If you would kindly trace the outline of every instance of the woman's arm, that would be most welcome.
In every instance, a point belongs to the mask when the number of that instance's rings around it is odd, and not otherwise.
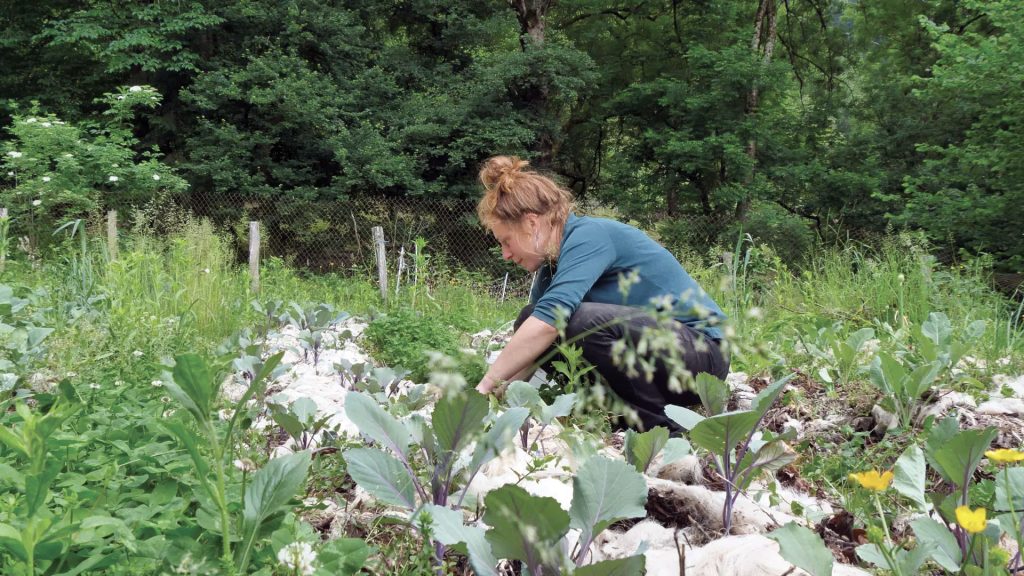
[[[507,381],[529,369],[532,365],[554,342],[557,337],[557,332],[556,328],[537,318],[531,316],[525,320],[491,366],[476,388],[481,393],[488,394],[501,382]]]

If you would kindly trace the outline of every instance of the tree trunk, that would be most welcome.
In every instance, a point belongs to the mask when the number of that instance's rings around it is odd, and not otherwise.
[[[515,11],[520,25],[520,44],[524,52],[542,47],[544,43],[545,29],[545,13],[554,4],[554,0],[509,0],[509,3]],[[546,124],[543,120],[551,113],[549,102],[550,90],[546,82],[542,80],[524,94],[523,99],[536,113],[539,121]],[[555,134],[552,134],[550,128],[540,127],[537,135],[535,164],[545,169],[552,165],[555,151]]]
[[[760,0],[758,10],[755,17],[754,33],[752,38],[751,47],[753,53],[761,55],[762,63],[766,65],[770,63],[775,44],[777,20],[777,11],[776,0]],[[747,97],[746,114],[751,117],[756,117],[758,111],[759,97],[759,87],[755,78]],[[757,144],[756,137],[753,133],[749,138],[746,152],[751,161],[751,173],[749,178],[748,185],[753,183],[753,174],[757,166]],[[736,204],[736,219],[744,220],[750,207],[751,197],[747,194]]]
[[[509,0],[510,4],[516,12],[521,29],[520,42],[524,51],[528,49],[530,44],[542,46],[544,42],[545,23],[544,19],[546,12],[553,4],[553,0]]]

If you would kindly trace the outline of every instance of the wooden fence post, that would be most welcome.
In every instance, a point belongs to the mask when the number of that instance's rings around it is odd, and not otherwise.
[[[387,299],[388,286],[384,236],[382,226],[374,226],[372,229],[374,246],[375,245],[379,284],[382,300],[386,305]]]
[[[108,252],[110,261],[115,261],[118,257],[118,245],[117,222],[117,210],[110,210],[107,214],[107,234]]]
[[[259,221],[250,221],[249,226],[249,269],[251,284],[251,291],[258,294],[260,281],[259,274],[260,229]]]
[[[2,240],[3,244],[0,248],[0,271],[3,271],[5,268],[8,250],[8,237],[9,215],[7,207],[0,207],[0,228],[2,228]]]

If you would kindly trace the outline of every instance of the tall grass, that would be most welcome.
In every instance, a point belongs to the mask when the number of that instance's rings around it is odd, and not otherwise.
[[[743,241],[737,243],[731,261],[691,271],[703,283],[731,317],[739,339],[752,344],[784,341],[793,342],[786,332],[798,324],[814,318],[842,323],[847,331],[886,324],[895,328],[921,325],[931,312],[943,312],[949,317],[956,331],[975,320],[985,320],[989,326],[985,336],[975,347],[978,356],[992,360],[1009,356],[1020,358],[1024,348],[1017,304],[990,288],[988,265],[981,260],[952,267],[939,266],[922,239],[912,235],[896,235],[884,239],[877,247],[854,243],[823,249],[808,258],[803,269],[789,270],[768,248]],[[759,318],[755,322],[747,319],[753,310]]]
[[[144,235],[133,237],[118,259],[108,264],[103,281],[103,288],[109,300],[109,326],[116,339],[126,346],[152,346],[146,343],[161,343],[160,351],[169,352],[190,342],[195,346],[204,347],[215,343],[248,324],[250,312],[246,304],[249,298],[248,282],[244,272],[236,265],[228,242],[219,236],[208,222],[198,221],[189,223],[168,238],[159,239]]]

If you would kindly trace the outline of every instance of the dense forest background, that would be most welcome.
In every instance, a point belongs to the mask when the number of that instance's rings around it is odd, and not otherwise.
[[[161,196],[271,204],[280,225],[308,231],[317,204],[359,197],[475,197],[477,165],[493,153],[519,154],[559,176],[580,198],[599,201],[640,222],[661,222],[665,237],[688,235],[697,220],[721,230],[742,230],[794,253],[811,250],[817,241],[900,228],[920,229],[948,256],[987,255],[1004,272],[1024,269],[1024,4],[1016,0],[508,0],[290,0],[219,1],[4,0],[0,39],[0,122],[4,127],[0,200],[16,214],[55,222],[100,209],[140,205]]]

